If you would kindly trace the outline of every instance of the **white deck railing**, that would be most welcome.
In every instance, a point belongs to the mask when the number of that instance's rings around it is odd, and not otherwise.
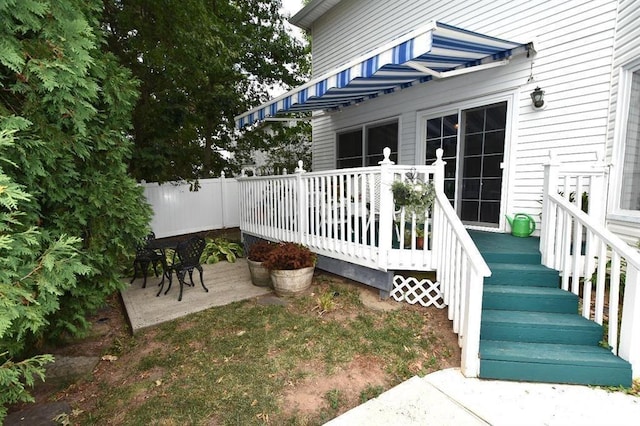
[[[453,321],[453,329],[458,335],[459,344],[462,349],[461,360],[461,372],[468,377],[477,377],[479,373],[479,353],[480,331],[484,278],[491,276],[491,271],[464,227],[460,221],[446,196],[440,190],[436,195],[434,207],[433,224],[434,269],[438,271],[438,280],[441,285],[444,301],[448,308],[448,318]]]
[[[479,366],[478,357],[483,279],[490,275],[490,271],[443,192],[444,172],[442,150],[438,150],[436,163],[429,166],[410,166],[394,165],[389,159],[389,149],[384,150],[385,159],[376,167],[357,168],[308,173],[303,171],[301,163],[293,175],[266,177],[239,178],[240,190],[240,227],[243,232],[274,241],[290,241],[304,244],[318,254],[375,269],[388,270],[436,271],[455,332],[459,334],[459,342],[462,349],[462,371],[466,376],[477,377]],[[408,217],[403,208],[395,209],[391,187],[394,180],[418,180],[424,183],[432,182],[436,190],[436,198],[432,208],[424,213],[424,217]],[[420,249],[417,239],[419,229],[424,229],[424,245]]]
[[[552,157],[545,167],[542,220],[543,227],[540,242],[543,265],[561,271],[561,287],[581,297],[582,315],[586,318],[607,326],[607,341],[613,352],[631,363],[634,377],[640,376],[640,273],[640,253],[606,229],[604,222],[604,201],[602,197],[607,169],[603,166],[578,169],[574,168],[562,170]],[[583,205],[583,201],[588,201],[588,206]]]

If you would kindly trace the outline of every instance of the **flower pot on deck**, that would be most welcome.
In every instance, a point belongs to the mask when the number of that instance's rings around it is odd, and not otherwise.
[[[269,270],[263,266],[262,262],[255,261],[247,259],[249,269],[252,283],[257,286],[264,287],[271,287],[272,283]]]
[[[310,288],[312,282],[315,266],[292,270],[271,270],[271,279],[275,293],[279,296],[287,296],[299,294]]]

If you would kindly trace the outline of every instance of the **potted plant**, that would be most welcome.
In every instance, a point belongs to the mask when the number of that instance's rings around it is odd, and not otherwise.
[[[257,286],[265,287],[272,286],[270,275],[270,272],[263,264],[269,254],[277,245],[268,241],[262,240],[254,243],[249,247],[247,259],[252,283]]]
[[[397,180],[392,183],[391,189],[393,194],[396,207],[404,209],[408,220],[415,214],[418,221],[424,223],[425,212],[432,206],[435,196],[435,189],[431,182],[425,183],[418,180],[409,180],[403,181]]]
[[[263,264],[266,268],[270,270],[270,275],[274,290],[278,296],[284,296],[293,295],[306,291],[311,285],[312,279],[317,257],[308,247],[300,244],[287,242],[277,244],[267,256]]]

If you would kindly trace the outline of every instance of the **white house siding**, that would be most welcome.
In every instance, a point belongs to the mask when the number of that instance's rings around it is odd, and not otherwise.
[[[616,122],[618,95],[618,84],[620,69],[632,62],[640,60],[640,2],[628,0],[620,1],[619,6],[615,45],[614,64],[612,75],[611,106],[608,123],[607,144],[607,162],[612,163],[609,195],[608,212],[607,220],[610,230],[617,234],[629,243],[636,244],[640,238],[640,216],[619,214],[617,193],[621,191],[621,185],[618,179],[622,164],[616,156],[619,146],[614,146],[616,128],[621,124]]]
[[[498,93],[513,94],[516,102],[511,138],[507,143],[508,165],[504,176],[508,181],[506,207],[507,212],[522,211],[537,214],[540,208],[542,180],[542,165],[552,149],[562,162],[590,162],[605,152],[617,1],[504,1],[482,2],[464,0],[391,2],[384,0],[344,0],[313,24],[314,74],[319,75],[432,20],[436,20],[480,33],[524,43],[533,41],[537,53],[533,58],[520,57],[503,67],[438,81],[433,81],[374,99],[314,121],[314,149],[313,170],[335,169],[335,131],[393,116],[400,118],[399,162],[404,164],[421,163],[422,146],[417,139],[421,129],[417,128],[418,112],[457,107],[480,97]],[[532,109],[529,94],[537,84],[545,91],[546,109],[537,112]],[[532,61],[534,82],[528,82]]]

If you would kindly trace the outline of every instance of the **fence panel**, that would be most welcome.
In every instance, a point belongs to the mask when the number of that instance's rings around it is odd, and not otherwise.
[[[209,230],[236,227],[240,226],[239,209],[239,185],[235,178],[220,178],[199,180],[200,188],[196,191],[190,191],[190,185],[186,183],[171,182],[160,185],[156,183],[143,183],[145,197],[151,206],[154,213],[151,223],[152,229],[159,238]]]

